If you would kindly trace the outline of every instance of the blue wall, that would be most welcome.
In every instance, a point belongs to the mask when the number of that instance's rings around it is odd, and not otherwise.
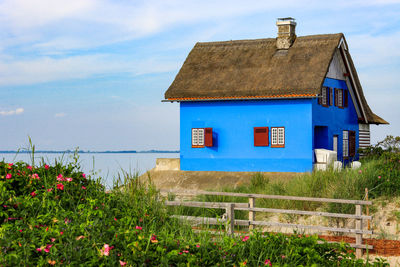
[[[358,122],[358,117],[351,97],[349,93],[348,103],[348,107],[340,108],[333,105],[328,107],[324,107],[318,104],[318,99],[312,99],[312,123],[313,135],[317,136],[313,142],[313,148],[325,148],[333,151],[333,136],[338,134],[338,160],[343,162],[343,137],[342,130],[356,131],[356,148],[358,148],[358,133],[359,129]],[[324,86],[333,88],[348,89],[345,82],[346,81],[326,78],[323,85]],[[327,131],[321,135],[321,131],[323,129]],[[318,127],[320,126],[326,126],[324,127]],[[321,136],[326,136],[322,138]]]
[[[313,140],[312,135],[312,99],[280,100],[243,101],[220,101],[180,102],[180,158],[181,170],[204,171],[265,171],[288,172],[300,172],[311,171],[313,159],[312,144]],[[253,127],[274,127],[285,126],[285,148],[258,147],[254,147]],[[191,128],[213,127],[214,136],[214,147],[191,148]]]

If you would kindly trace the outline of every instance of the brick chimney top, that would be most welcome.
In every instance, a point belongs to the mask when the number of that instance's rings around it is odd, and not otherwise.
[[[289,48],[293,43],[296,38],[295,29],[297,23],[296,23],[294,18],[288,17],[286,18],[278,18],[276,24],[278,28],[277,42],[276,45],[277,45],[277,49],[289,49]]]

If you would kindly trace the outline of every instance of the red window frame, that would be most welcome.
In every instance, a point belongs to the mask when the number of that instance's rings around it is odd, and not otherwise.
[[[254,130],[254,146],[269,146],[269,131],[268,127],[254,127],[253,132]]]
[[[286,143],[285,138],[286,132],[285,127],[271,127],[271,147],[276,148],[284,148]],[[279,130],[282,129],[283,129],[283,144],[279,144]],[[277,134],[276,138],[276,144],[274,144],[274,142],[273,133],[276,128],[276,134]]]

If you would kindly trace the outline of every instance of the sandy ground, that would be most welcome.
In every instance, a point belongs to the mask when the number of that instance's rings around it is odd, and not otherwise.
[[[158,171],[153,169],[144,174],[139,178],[146,180],[149,176],[158,189],[200,190],[223,188],[224,186],[235,187],[245,183],[249,183],[251,178],[257,172],[227,172],[205,171],[178,171],[168,170]],[[271,181],[278,180],[285,181],[299,175],[299,173],[291,173],[293,172],[283,173],[265,172],[264,175],[270,177]]]

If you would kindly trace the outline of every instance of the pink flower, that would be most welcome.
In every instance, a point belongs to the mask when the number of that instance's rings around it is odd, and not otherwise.
[[[201,245],[197,244],[196,247],[199,248],[200,246]]]
[[[157,236],[153,234],[150,241],[153,243],[158,243]]]
[[[184,250],[181,252],[185,253],[189,253],[189,251],[188,250]]]
[[[51,242],[53,242],[57,239],[54,238],[50,238]]]
[[[63,232],[61,230],[60,235],[63,235]]]
[[[67,181],[70,182],[74,179],[73,178],[69,177],[68,177],[64,179]]]
[[[272,266],[272,264],[270,260],[268,259],[266,259],[264,263],[264,265]]]
[[[29,194],[33,197],[35,197],[37,195],[35,191],[34,191]]]
[[[357,171],[361,174],[362,172],[362,170]]]
[[[281,258],[284,259],[287,257],[285,255],[281,255]]]
[[[43,250],[40,248],[36,248],[36,251],[41,252]]]
[[[117,220],[114,216],[114,221],[118,221]]]
[[[64,189],[64,185],[62,184],[57,184],[57,189],[62,190]]]
[[[48,192],[50,192],[54,189],[52,188],[47,189]]]
[[[23,232],[22,228],[21,230],[20,228],[19,232]]]
[[[142,227],[138,226],[134,227],[138,230],[142,230]]]
[[[104,244],[103,248],[101,249],[101,253],[102,257],[103,255],[105,256],[109,256],[109,254],[113,247],[111,247],[107,244]]]
[[[50,248],[54,245],[48,244],[44,250],[47,254],[48,253],[50,252]]]
[[[128,263],[121,260],[119,260],[120,266],[124,266]]]
[[[84,190],[88,189],[84,186],[82,186],[82,189]]]
[[[12,163],[8,163],[9,167],[11,167],[15,164]]]
[[[85,178],[86,178],[86,174],[84,173],[82,173],[82,177]]]
[[[66,179],[64,179],[62,174],[59,174],[57,177],[57,181],[63,181]]]
[[[27,168],[27,169],[32,170],[32,166],[28,165]]]
[[[30,179],[35,179],[40,180],[40,178],[38,174],[36,173],[32,174],[30,177],[32,178]]]
[[[47,171],[49,169],[49,165],[46,164],[44,167]]]
[[[249,239],[249,236],[246,236],[242,238],[242,241],[245,242]]]
[[[378,176],[378,179],[381,179],[381,176]]]
[[[7,174],[6,177],[6,179],[11,179],[12,178],[12,174]]]

